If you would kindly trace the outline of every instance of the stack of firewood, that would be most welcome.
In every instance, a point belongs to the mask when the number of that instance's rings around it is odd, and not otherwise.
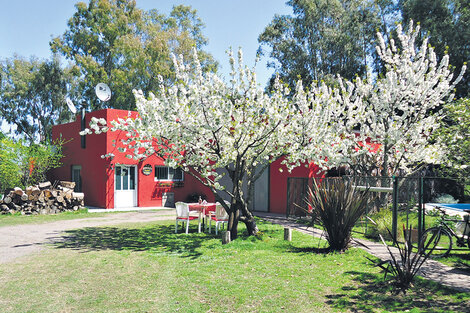
[[[74,192],[75,182],[61,181],[56,181],[53,185],[48,181],[36,185],[27,187],[25,191],[17,187],[6,190],[0,203],[0,214],[13,214],[19,212],[23,214],[54,214],[65,211],[75,211],[81,209],[84,205],[84,193]]]

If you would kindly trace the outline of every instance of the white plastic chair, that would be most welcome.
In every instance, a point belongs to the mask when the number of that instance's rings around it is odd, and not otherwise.
[[[188,234],[189,230],[189,221],[192,220],[198,219],[198,231],[200,232],[201,225],[200,216],[195,216],[188,214],[190,213],[188,204],[183,202],[177,202],[175,203],[176,209],[176,215],[177,213],[175,228],[175,233],[177,233],[178,225],[178,221],[182,221],[184,226],[184,222],[186,222],[186,234]]]
[[[228,223],[229,216],[226,211],[224,207],[218,202],[217,201],[216,206],[215,215],[211,215],[211,219],[209,225],[209,233],[211,233],[211,224],[213,219],[216,223],[215,228],[216,226],[216,236],[218,233],[218,229],[219,231],[220,224]]]

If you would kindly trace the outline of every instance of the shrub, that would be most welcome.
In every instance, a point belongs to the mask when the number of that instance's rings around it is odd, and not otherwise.
[[[370,215],[368,219],[373,219],[374,223],[368,225],[366,233],[365,232],[366,237],[371,238],[378,239],[380,234],[389,240],[387,229],[390,229],[392,227],[393,215],[392,210],[387,208],[383,208],[378,211]]]
[[[455,198],[451,195],[447,194],[439,194],[435,199],[434,197],[433,202],[438,203],[444,203],[449,204],[458,203],[458,200],[454,199]]]
[[[383,208],[376,212],[368,215],[368,219],[373,221],[373,223],[369,223],[365,234],[367,238],[378,239],[381,234],[385,239],[390,240],[388,229],[392,229],[393,217],[393,212],[391,207],[387,207]],[[397,225],[405,224],[410,226],[411,228],[418,229],[418,220],[416,211],[408,212],[405,210],[399,210],[397,218]],[[402,241],[405,239],[399,231],[397,233],[397,240]]]
[[[311,209],[308,212],[316,222],[324,228],[329,246],[330,250],[341,251],[346,250],[350,242],[352,229],[357,222],[366,211],[369,192],[357,190],[350,182],[346,182],[340,179],[324,179],[319,183],[313,179],[313,188],[309,188],[308,196],[306,200]]]
[[[207,196],[205,194],[201,193],[191,193],[186,197],[185,202],[191,203],[195,203],[198,202],[199,198],[202,200],[207,200]]]
[[[22,140],[16,140],[5,137],[0,139],[0,193],[8,188],[19,187],[24,188],[29,185],[36,184],[46,180],[46,174],[48,170],[55,168],[61,165],[60,160],[62,156],[61,150],[62,142],[57,142],[53,144],[47,143],[42,143],[38,144],[32,143],[28,143]]]

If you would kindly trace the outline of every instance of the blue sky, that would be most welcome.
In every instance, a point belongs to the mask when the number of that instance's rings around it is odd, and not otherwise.
[[[154,8],[165,14],[169,13],[174,5],[182,4],[189,5],[196,9],[206,27],[203,31],[204,35],[210,40],[206,49],[221,63],[221,74],[226,77],[229,72],[229,68],[225,52],[230,46],[235,50],[242,46],[245,63],[250,66],[254,65],[255,56],[258,45],[257,39],[259,35],[272,19],[275,14],[291,14],[291,7],[285,5],[286,0],[154,0],[137,0],[137,6],[142,9],[147,10]],[[0,0],[1,7],[0,14],[0,59],[12,57],[16,53],[22,56],[27,57],[34,55],[40,58],[46,58],[50,57],[49,42],[51,38],[62,34],[66,29],[67,20],[72,16],[75,11],[74,4],[80,1],[70,0]],[[267,57],[261,60],[256,69],[259,83],[264,86],[274,70],[266,68]]]

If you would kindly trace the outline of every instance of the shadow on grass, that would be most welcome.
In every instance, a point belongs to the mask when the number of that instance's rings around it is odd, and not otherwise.
[[[383,282],[383,275],[375,275],[353,271],[345,273],[353,276],[354,286],[346,286],[342,287],[343,293],[327,295],[328,301],[326,303],[337,309],[349,310],[355,312],[376,312],[377,310],[394,311],[405,311],[417,308],[419,312],[462,312],[468,309],[469,301],[466,293],[453,290],[440,285],[434,282],[422,279],[417,279],[412,287],[405,295],[393,293],[393,288],[389,282]]]
[[[198,258],[201,254],[198,250],[204,241],[206,247],[210,247],[211,243],[207,240],[214,239],[213,235],[201,233],[197,233],[196,228],[190,229],[190,233],[187,235],[179,230],[178,234],[174,234],[174,225],[155,225],[150,227],[140,228],[100,227],[90,227],[66,231],[63,236],[54,240],[52,245],[59,249],[71,249],[83,252],[108,250],[149,251],[160,254],[170,254],[193,258]]]
[[[451,252],[447,257],[451,266],[455,268],[456,271],[461,271],[466,274],[470,274],[470,250],[467,250],[467,253],[453,253]],[[435,260],[439,261],[439,258]]]
[[[291,252],[295,253],[299,253],[312,254],[310,253],[319,254],[327,254],[333,251],[328,247],[295,247],[291,246],[293,247],[289,247],[288,251]]]

